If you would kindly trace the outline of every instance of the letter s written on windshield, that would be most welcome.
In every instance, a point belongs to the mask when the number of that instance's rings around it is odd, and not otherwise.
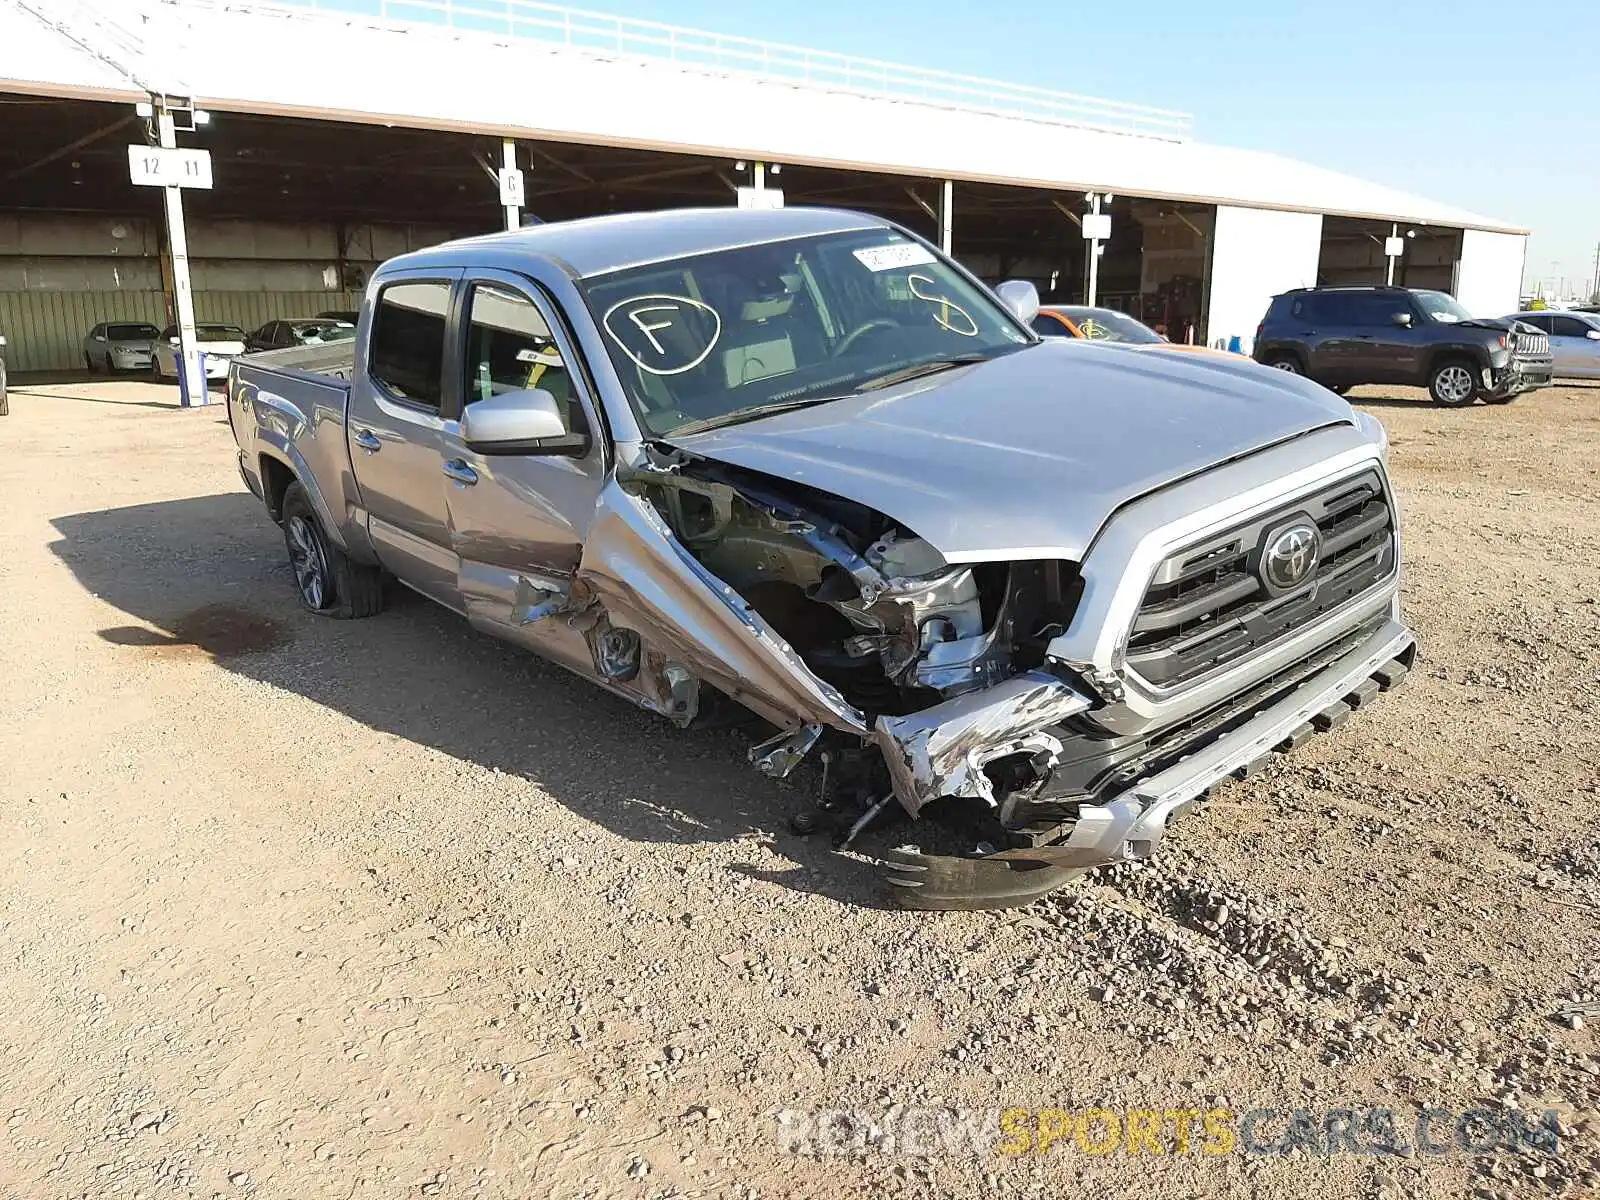
[[[709,305],[689,297],[666,294],[647,294],[624,299],[611,306],[604,315],[602,323],[608,335],[641,370],[660,376],[676,375],[690,370],[704,362],[720,338],[722,321],[716,310]]]

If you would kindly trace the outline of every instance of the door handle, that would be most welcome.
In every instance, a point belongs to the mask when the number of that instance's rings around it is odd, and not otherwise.
[[[460,458],[445,461],[443,465],[444,474],[460,485],[467,486],[475,485],[478,481],[478,473]]]
[[[357,446],[370,453],[375,453],[382,448],[382,441],[369,430],[363,429],[358,432],[353,439]]]

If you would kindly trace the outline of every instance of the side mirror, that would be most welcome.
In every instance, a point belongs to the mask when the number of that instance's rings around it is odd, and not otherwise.
[[[552,394],[542,389],[527,389],[508,392],[477,400],[467,405],[460,421],[462,439],[468,448],[482,455],[578,455],[588,450],[589,438],[585,434],[569,432],[558,403]]]
[[[104,342],[108,340],[107,335],[105,334],[95,334],[94,340],[98,342]]]
[[[998,297],[1010,312],[1020,321],[1025,324],[1030,324],[1039,311],[1040,299],[1034,283],[1023,280],[1008,280],[999,284],[995,290]]]
[[[1413,318],[1411,313],[1402,311],[1393,313],[1391,319],[1393,324],[1399,327],[1409,328],[1412,324]]]
[[[1589,329],[1585,335],[1588,340],[1600,341],[1600,329]],[[0,345],[4,345],[4,339],[0,337]]]

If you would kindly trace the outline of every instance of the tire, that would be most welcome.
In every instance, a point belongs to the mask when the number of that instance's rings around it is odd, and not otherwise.
[[[1468,360],[1460,358],[1444,359],[1434,367],[1429,378],[1429,391],[1434,403],[1446,407],[1457,408],[1471,405],[1478,398],[1479,388],[1475,366]]]
[[[1304,375],[1305,371],[1299,359],[1291,354],[1275,354],[1263,360],[1265,366],[1292,374],[1299,375]]]
[[[308,611],[338,619],[368,618],[382,610],[383,604],[383,577],[380,569],[355,563],[329,541],[302,486],[294,481],[286,490],[282,504],[282,521],[287,549],[300,602]]]

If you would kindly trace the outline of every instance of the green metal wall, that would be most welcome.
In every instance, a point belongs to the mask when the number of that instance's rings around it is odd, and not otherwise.
[[[4,354],[9,372],[82,370],[84,364],[81,340],[94,325],[104,321],[145,321],[164,327],[167,323],[164,299],[159,291],[123,291],[99,292],[33,291],[0,293],[0,332],[9,340]],[[237,325],[249,332],[274,319],[310,315],[327,310],[352,310],[360,307],[361,292],[279,292],[195,292],[196,321]]]

